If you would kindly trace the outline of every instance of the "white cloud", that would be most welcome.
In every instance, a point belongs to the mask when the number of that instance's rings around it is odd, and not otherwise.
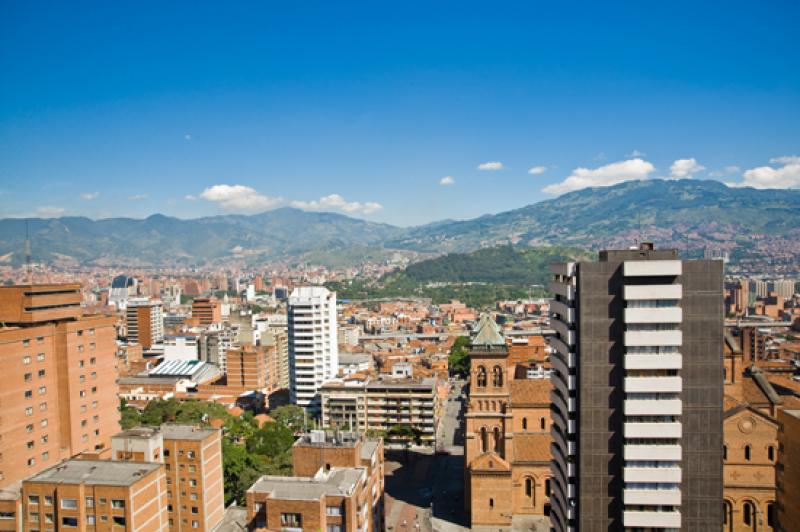
[[[280,198],[272,198],[258,192],[251,187],[242,185],[235,185],[219,184],[206,188],[198,197],[216,203],[223,209],[229,211],[244,211],[257,212],[265,210],[275,206],[281,202]]]
[[[674,179],[691,178],[693,174],[706,169],[705,167],[698,163],[695,158],[688,158],[686,159],[679,159],[674,161],[670,168],[670,177]]]
[[[41,206],[36,209],[36,215],[43,217],[57,217],[63,214],[67,210],[61,207],[47,206]]]
[[[452,185],[455,183],[455,179],[451,176],[446,176],[442,178],[441,179],[439,183],[442,185],[447,186]]]
[[[185,199],[189,201],[194,201],[198,199],[197,196],[189,194],[191,195],[185,195]]]
[[[99,196],[99,192],[85,192],[80,195],[80,197],[84,200],[91,200],[95,199]]]
[[[331,194],[316,200],[308,201],[296,200],[289,203],[294,207],[306,210],[339,210],[350,214],[355,213],[369,214],[378,211],[384,207],[376,202],[347,202],[345,198],[338,194]]]
[[[188,141],[191,141],[193,137],[192,136],[192,135],[188,133],[184,135],[184,139]]]
[[[631,153],[627,155],[627,157],[632,158],[640,158],[646,156],[646,153],[643,152],[638,150],[639,149],[634,149]]]
[[[542,189],[545,193],[557,195],[589,187],[614,185],[625,181],[646,179],[655,169],[652,164],[640,158],[616,162],[593,169],[582,167],[574,169],[571,175],[561,182],[546,186]]]
[[[547,170],[547,166],[533,166],[535,167],[531,167],[528,171],[528,174],[534,175],[538,175],[542,174]]]
[[[490,161],[492,162],[487,162],[479,164],[477,168],[480,170],[499,170],[504,168],[503,163],[498,161]]]
[[[749,186],[754,188],[765,189],[800,188],[800,156],[785,156],[770,159],[770,163],[782,165],[776,168],[772,166],[764,166],[751,169],[744,172],[744,179],[740,186]]]
[[[147,199],[149,197],[148,194],[136,194],[128,197],[129,200],[133,200],[134,201]]]

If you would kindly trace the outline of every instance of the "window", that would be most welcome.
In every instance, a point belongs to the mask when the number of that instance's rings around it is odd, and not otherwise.
[[[32,522],[38,522],[39,520],[39,513],[37,512],[30,512],[29,515],[29,520]]]
[[[748,526],[752,526],[754,517],[754,509],[753,504],[749,502],[745,502],[743,506],[743,523]]]
[[[99,417],[98,415],[94,415],[93,418],[93,422],[97,423],[99,421]]]
[[[191,509],[191,513],[194,514],[198,514],[199,512],[199,510],[197,506],[193,506]]]
[[[35,465],[35,458],[29,458],[27,461],[27,465],[30,467]]]
[[[28,449],[32,449],[34,446],[34,441],[28,441],[26,445]]]
[[[86,497],[85,500],[85,506],[88,508],[93,508],[94,506],[94,498],[92,497]]]
[[[767,506],[767,525],[774,528],[776,525],[775,521],[774,508],[774,504],[772,503],[768,503]]]
[[[40,437],[40,443],[44,444],[48,443],[49,438],[48,435],[45,434]]]
[[[342,526],[337,524],[332,524],[334,525],[327,525],[326,530],[326,532],[343,532]]]
[[[80,408],[80,412],[83,413],[87,412],[87,410],[88,410],[86,405],[82,405]]]
[[[28,504],[32,504],[37,505],[39,504],[39,496],[37,495],[29,495],[28,498]]]
[[[95,372],[91,372],[91,377],[92,379],[96,379],[97,377],[97,373]]]
[[[727,460],[727,445],[723,445],[723,460]]]
[[[45,451],[46,452],[43,452],[41,456],[42,456],[42,460],[45,461],[49,459],[49,452]]]
[[[533,480],[529,477],[528,476],[525,480],[524,484],[525,494],[526,497],[531,498],[533,494]]]
[[[29,432],[33,432],[33,428],[34,428],[32,424],[28,424],[27,426],[26,424],[26,432],[31,433]]]
[[[494,507],[494,500],[495,499],[491,498],[489,500],[489,507],[492,508]]]
[[[190,479],[189,481],[189,485],[192,487],[196,487],[197,485],[197,480],[195,479]]]
[[[488,452],[488,433],[486,427],[482,427],[480,430],[480,452]]]
[[[191,474],[192,473],[196,472],[196,466],[193,465],[189,465],[188,470]]]
[[[541,430],[545,430],[546,426],[546,420],[543,416],[541,419],[540,417],[540,428]]]
[[[199,522],[195,520],[193,520],[192,523],[192,528],[199,528]]]
[[[45,360],[45,353],[38,353],[37,356],[37,361],[41,362]]]
[[[24,375],[24,379],[26,382],[32,380],[32,373],[25,373]]]
[[[48,420],[46,419],[42,419],[40,422],[40,427],[42,427],[43,428],[48,426]]]
[[[96,364],[96,357],[91,357],[90,360],[90,364],[92,364],[92,365]]]
[[[47,403],[45,402],[41,402],[39,406],[40,411],[46,411],[47,409]]]
[[[24,396],[27,400],[27,398],[31,398],[33,394],[32,390],[27,390],[24,392]]]
[[[297,513],[281,513],[280,522],[281,520],[281,526],[286,527],[302,527],[302,518],[301,514]]]
[[[477,386],[480,387],[485,387],[487,383],[487,375],[486,370],[483,366],[479,366],[478,370],[477,379]]]
[[[61,508],[64,509],[77,509],[78,507],[77,499],[67,498],[62,498],[61,501]]]
[[[545,480],[545,495],[549,497],[551,494],[551,478],[550,480],[549,478]]]
[[[123,516],[113,516],[112,518],[114,525],[121,526],[125,527],[126,523],[126,518]]]
[[[79,368],[83,368],[85,365],[85,363],[83,359],[82,359],[80,360],[79,361]]]
[[[493,386],[497,387],[501,387],[503,384],[503,370],[498,366],[493,367]]]
[[[85,390],[81,390],[79,393],[80,398],[81,397],[85,397],[86,396],[86,392]]]
[[[774,446],[768,446],[767,451],[768,458],[770,461],[774,461],[775,459],[775,453]]]
[[[125,508],[125,502],[124,500],[116,499],[112,499],[111,503],[113,508],[117,509],[121,509]]]
[[[195,457],[195,452],[193,451],[187,451],[187,457],[190,459],[194,459]]]
[[[97,392],[97,387],[92,387],[91,389],[91,393],[93,393],[93,394]]]
[[[190,496],[191,500],[195,501],[198,500],[198,494],[194,492],[190,494]]]
[[[165,449],[163,454],[164,454],[165,457],[169,457],[170,455],[170,451],[167,449]]]
[[[750,461],[751,457],[751,446],[749,445],[745,445],[744,450],[744,458],[745,460]]]
[[[79,378],[79,382],[81,382],[81,383],[85,382],[85,375],[80,375]]]
[[[40,386],[38,389],[38,391],[39,395],[43,395],[46,394],[46,386]]]
[[[30,340],[28,339],[24,339],[22,342],[23,346],[26,347],[30,346]]]
[[[31,357],[26,355],[27,356],[23,356],[23,360],[22,358],[23,364],[27,365],[31,363]]]
[[[26,416],[30,416],[33,415],[33,407],[27,407],[26,406],[25,411]]]
[[[100,505],[104,505],[107,504],[107,499],[102,497],[100,498],[99,499],[99,503]]]
[[[85,346],[81,345],[76,346],[78,347],[77,351],[80,353],[84,352],[84,347]]]
[[[52,506],[53,502],[53,497],[51,496],[44,496],[44,504],[47,506]]]
[[[87,524],[90,525],[95,525],[96,523],[96,517],[93,515],[87,515]]]
[[[44,337],[40,336],[36,338],[36,340],[37,344],[41,344],[44,343]]]
[[[329,516],[340,516],[341,514],[341,507],[339,506],[327,506],[326,510],[326,514]]]
[[[0,520],[9,519],[14,519],[15,517],[15,512],[10,512],[0,511]]]
[[[95,349],[96,345],[96,344],[92,342],[93,343],[89,343],[89,349],[91,350]]]
[[[46,523],[50,524],[54,522],[54,515],[51,513],[46,513],[45,516],[45,523]]]
[[[39,378],[44,378],[46,373],[44,369],[40,369],[37,374]]]

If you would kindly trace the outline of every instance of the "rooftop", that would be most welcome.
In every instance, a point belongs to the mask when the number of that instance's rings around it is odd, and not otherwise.
[[[192,425],[176,424],[164,424],[160,427],[165,439],[196,440],[203,440],[215,434],[219,434],[219,430],[215,429],[203,428]]]
[[[255,492],[268,493],[271,498],[289,500],[318,500],[325,496],[348,496],[352,494],[358,482],[367,473],[365,468],[360,467],[356,468],[334,468],[327,472],[321,470],[313,477],[299,477],[263,476],[249,488],[247,492]]]
[[[138,462],[99,460],[82,460],[70,459],[28,478],[25,482],[43,482],[65,484],[103,485],[114,486],[130,486],[137,482],[144,476],[160,468],[162,464]]]

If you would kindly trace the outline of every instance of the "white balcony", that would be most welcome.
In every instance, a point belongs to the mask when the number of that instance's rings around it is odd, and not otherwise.
[[[569,346],[574,346],[576,337],[575,331],[569,329],[568,325],[558,319],[552,319],[551,322],[551,327],[558,333],[560,338],[563,342]]]
[[[626,308],[624,315],[625,323],[639,324],[662,323],[674,324],[682,322],[682,309],[679,307],[658,307],[654,308]]]
[[[651,331],[625,331],[624,345],[628,347],[651,346],[682,346],[682,331],[678,330],[655,330]]]
[[[552,293],[560,295],[564,299],[571,301],[575,299],[575,288],[570,284],[563,283],[554,281],[554,282],[549,283],[548,288]]]
[[[682,472],[680,467],[647,468],[643,467],[625,467],[623,474],[624,481],[630,483],[681,483]]]
[[[672,400],[625,400],[624,405],[624,409],[625,415],[630,416],[634,415],[638,416],[643,415],[681,415],[682,411],[682,401],[678,399]]]
[[[628,301],[635,300],[678,300],[682,298],[682,285],[678,284],[669,284],[665,285],[626,285],[624,288],[624,299]]]
[[[555,336],[549,337],[550,345],[560,354],[564,357],[567,363],[570,367],[574,366],[576,360],[574,351],[566,344]]]
[[[663,512],[631,511],[625,511],[623,514],[623,525],[627,527],[662,528],[681,528],[681,515],[679,511]]]
[[[549,302],[549,307],[551,314],[555,313],[561,316],[562,321],[569,323],[573,323],[575,320],[575,309],[569,306],[563,302],[554,299]]]
[[[679,422],[652,422],[648,423],[630,422],[624,423],[624,434],[625,438],[650,438],[677,439],[681,438],[682,432],[682,424]]]
[[[681,491],[678,489],[655,489],[651,490],[631,489],[625,489],[623,492],[624,505],[636,505],[659,506],[667,505],[672,506],[681,506]]]
[[[625,261],[623,267],[624,277],[633,277],[670,276],[678,276],[682,274],[682,262],[679,260],[649,260],[645,261]]]
[[[624,382],[624,390],[628,393],[653,393],[657,392],[670,393],[677,393],[682,391],[682,378],[677,376],[666,376],[662,377],[625,377]]]
[[[630,370],[635,369],[682,369],[682,354],[674,354],[626,354],[624,360],[625,368]]]
[[[568,262],[566,263],[554,263],[550,264],[549,269],[550,273],[557,275],[566,276],[570,277],[575,275],[575,262]]]
[[[624,444],[624,459],[629,461],[640,460],[667,461],[678,461],[682,460],[682,449],[680,445],[638,445]]]

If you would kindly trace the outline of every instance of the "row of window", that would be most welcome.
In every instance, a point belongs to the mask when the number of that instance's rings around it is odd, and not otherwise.
[[[752,447],[750,444],[746,444],[743,448],[742,455],[745,461],[751,461],[752,457]],[[775,447],[770,444],[767,448],[767,457],[769,461],[774,462],[776,458]],[[723,460],[728,460],[728,446],[724,444],[723,449]]]
[[[34,375],[30,372],[24,374],[24,381],[29,383],[32,379]],[[37,374],[39,378],[43,378],[47,375],[45,369],[41,369],[39,370],[38,370]]]
[[[54,497],[46,495],[40,499],[40,495],[28,495],[28,504],[32,506],[38,506],[41,500],[45,506],[53,506]],[[71,510],[78,509],[78,499],[72,498],[60,498],[60,505],[61,509],[66,509]],[[125,509],[125,499],[111,499],[111,507],[115,509]],[[85,508],[95,508],[95,501],[94,497],[85,497]],[[99,504],[103,505],[107,504],[107,498],[99,498]]]
[[[193,500],[197,500],[199,499],[199,495],[195,492],[191,492],[190,495],[190,499]],[[167,490],[167,497],[168,499],[172,499],[172,492],[171,490]],[[185,492],[181,492],[181,497],[185,497],[187,492],[183,491]]]
[[[47,388],[46,390],[46,386],[40,386],[38,389],[38,395],[42,395],[46,394]],[[29,399],[27,398],[32,398],[33,394],[33,390],[26,390],[24,393],[24,398]]]
[[[29,355],[25,355],[22,360],[24,365],[29,365],[32,361],[32,357]],[[36,359],[39,363],[40,362],[45,360],[45,353],[39,353],[36,355]]]
[[[63,516],[61,519],[61,528],[78,528],[79,519],[76,517]],[[112,522],[114,526],[126,527],[126,518],[123,516],[112,516]],[[28,521],[31,523],[40,523],[40,516],[38,512],[30,512],[28,515]],[[54,523],[54,517],[52,513],[45,513],[43,522],[46,524],[50,524]],[[86,515],[86,524],[89,525],[94,526],[97,521],[96,516],[92,515]],[[101,522],[108,522],[108,516],[103,515],[99,517]],[[36,529],[30,528],[31,532],[36,532]]]
[[[492,385],[495,387],[499,387],[503,386],[503,369],[499,366],[494,366],[492,369]],[[487,383],[487,369],[483,366],[479,366],[477,369],[477,387],[486,387]]]

